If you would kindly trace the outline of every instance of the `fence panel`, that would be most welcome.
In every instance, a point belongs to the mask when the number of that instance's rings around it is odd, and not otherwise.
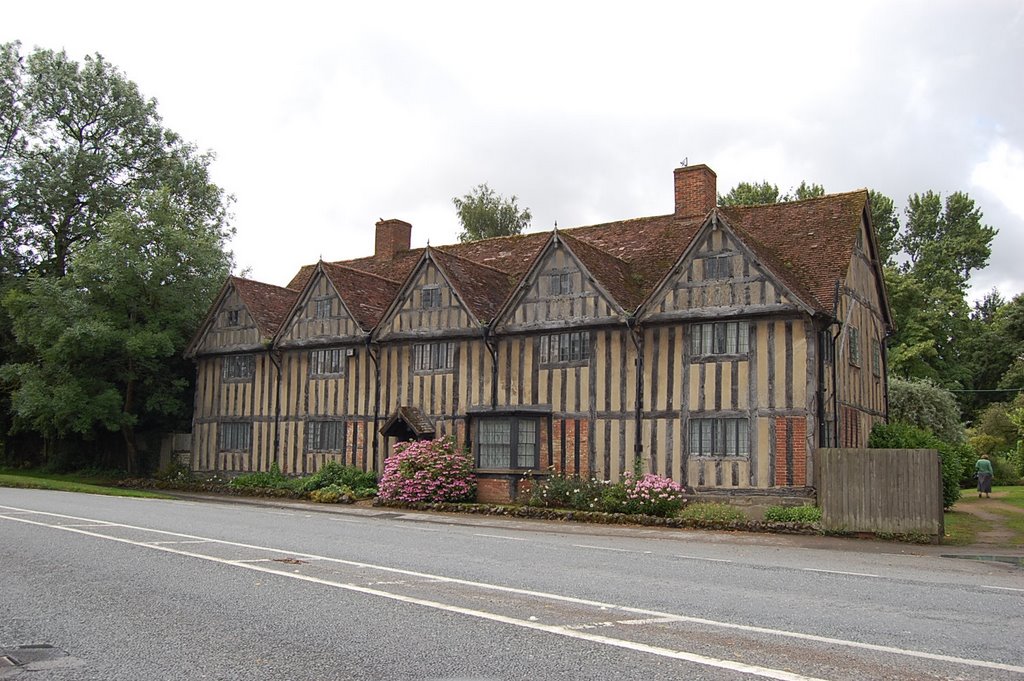
[[[827,529],[839,531],[909,534],[925,534],[938,542],[944,534],[941,465],[938,452],[934,450],[886,449],[819,449],[817,461],[817,487],[819,504],[822,509],[822,524]]]

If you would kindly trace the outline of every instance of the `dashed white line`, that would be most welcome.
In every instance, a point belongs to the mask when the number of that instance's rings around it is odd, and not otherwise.
[[[526,541],[526,538],[517,537],[501,535],[488,534],[478,533],[474,533],[473,536],[492,538],[508,540],[521,541]]]
[[[726,563],[731,563],[734,561],[727,559],[722,559],[703,557],[696,556],[682,555],[677,554],[675,557],[690,560],[705,561],[709,562]]]
[[[1009,591],[1018,592],[1024,592],[1024,589],[1019,588],[1003,587],[999,586],[981,585],[981,588]]]
[[[572,546],[578,548],[583,548],[615,552],[641,554],[644,555],[651,555],[652,551],[647,551],[633,550],[601,546],[573,544]]]
[[[818,573],[865,577],[872,578],[880,578],[880,576],[876,574],[841,571],[823,569],[805,568],[799,568],[803,571]]]

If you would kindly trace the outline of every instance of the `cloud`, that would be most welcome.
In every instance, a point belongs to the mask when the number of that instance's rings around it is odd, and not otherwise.
[[[972,184],[981,187],[1002,202],[1004,206],[1019,218],[1024,219],[1024,152],[1019,148],[1015,147],[1005,140],[999,140],[992,145],[985,160],[975,165],[971,177]]]

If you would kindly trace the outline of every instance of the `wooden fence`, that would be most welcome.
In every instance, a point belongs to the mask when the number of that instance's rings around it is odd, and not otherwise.
[[[823,525],[826,529],[839,531],[927,535],[937,544],[944,534],[943,511],[943,491],[939,453],[934,450],[886,449],[819,449],[817,453],[816,484]]]

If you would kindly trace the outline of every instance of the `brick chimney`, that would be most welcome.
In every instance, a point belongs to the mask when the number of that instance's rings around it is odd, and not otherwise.
[[[391,260],[398,252],[410,250],[412,224],[398,219],[379,220],[376,224],[375,257]]]
[[[675,203],[675,216],[680,217],[689,217],[704,216],[716,206],[717,200],[716,173],[706,165],[701,164],[683,167],[674,169]]]

